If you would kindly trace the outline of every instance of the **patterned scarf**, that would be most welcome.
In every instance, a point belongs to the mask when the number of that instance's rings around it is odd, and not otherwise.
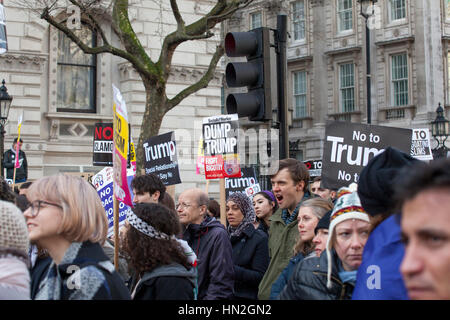
[[[242,234],[243,230],[250,224],[254,223],[256,218],[256,214],[253,207],[252,203],[249,197],[245,194],[237,192],[230,195],[227,201],[232,201],[238,206],[244,217],[242,221],[236,228],[228,226],[228,231],[231,237],[233,236],[238,237]]]
[[[281,216],[286,225],[288,225],[297,219],[298,212],[300,207],[301,203],[308,198],[309,198],[309,193],[305,193],[303,198],[302,199],[297,205],[295,209],[291,215],[289,215],[288,209],[284,209],[282,210],[282,214]]]
[[[54,261],[50,264],[46,278],[40,283],[38,292],[34,300],[59,300],[63,299],[74,300],[93,300],[101,287],[107,286],[105,277],[97,267],[100,266],[112,273],[115,270],[113,264],[108,260],[97,262],[91,266],[79,267],[89,261],[85,254],[80,252],[87,249],[82,245],[89,242],[74,242],[69,247],[65,253],[63,258],[59,265],[56,265]]]

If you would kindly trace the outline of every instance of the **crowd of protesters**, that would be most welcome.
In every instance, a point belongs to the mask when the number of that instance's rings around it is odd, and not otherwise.
[[[371,159],[361,173],[358,182],[336,190],[324,188],[320,176],[312,180],[303,162],[293,159],[279,160],[278,170],[271,178],[272,189],[262,191],[251,197],[239,192],[231,193],[226,201],[226,226],[220,222],[220,204],[201,189],[183,189],[177,199],[172,198],[159,178],[153,174],[138,175],[131,181],[134,203],[120,232],[119,243],[107,237],[107,218],[99,196],[94,187],[82,178],[60,174],[25,183],[13,191],[4,179],[0,184],[0,299],[70,300],[312,300],[368,299],[393,300],[422,299],[450,299],[450,158],[426,162],[417,160],[394,148],[389,148]],[[119,250],[119,266],[113,266],[115,249]]]

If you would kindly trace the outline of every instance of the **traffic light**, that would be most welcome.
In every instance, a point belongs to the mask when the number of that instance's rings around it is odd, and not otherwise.
[[[270,70],[270,30],[267,28],[258,28],[247,32],[231,32],[226,34],[225,41],[225,50],[228,57],[247,57],[247,62],[231,62],[226,65],[226,80],[228,87],[247,87],[248,93],[232,93],[227,96],[226,102],[227,114],[237,113],[239,117],[249,117],[249,121],[266,121],[272,119],[271,83]]]

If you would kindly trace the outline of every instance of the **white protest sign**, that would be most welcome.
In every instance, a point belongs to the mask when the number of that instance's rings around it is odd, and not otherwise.
[[[431,148],[430,137],[430,133],[428,128],[422,128],[418,129],[413,129],[412,133],[411,152],[411,156],[419,160],[433,160],[433,157]]]

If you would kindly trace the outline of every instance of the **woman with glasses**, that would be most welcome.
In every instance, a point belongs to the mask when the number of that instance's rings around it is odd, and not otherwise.
[[[27,223],[30,241],[35,243],[48,252],[53,261],[50,266],[46,276],[40,284],[35,299],[40,300],[79,300],[130,299],[129,292],[121,278],[108,258],[104,253],[101,246],[105,241],[107,233],[107,218],[100,199],[94,188],[86,181],[80,178],[64,175],[58,175],[43,178],[33,183],[29,189],[27,195],[31,205],[24,213]]]
[[[332,202],[319,197],[316,197],[305,201],[301,204],[297,218],[298,224],[299,236],[293,250],[293,256],[286,267],[272,286],[271,290],[270,299],[276,299],[287,283],[296,265],[306,257],[311,256],[316,256],[313,240],[315,236],[315,228],[320,220],[328,211],[332,210],[333,206]]]

